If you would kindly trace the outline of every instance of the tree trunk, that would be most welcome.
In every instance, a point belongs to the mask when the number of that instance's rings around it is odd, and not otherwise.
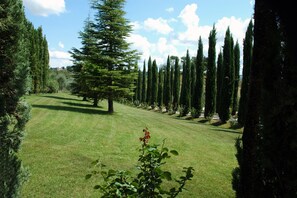
[[[113,103],[113,99],[109,98],[108,101],[108,111],[109,113],[113,113],[114,111]]]
[[[98,107],[98,96],[96,94],[94,97],[93,105],[94,107]]]

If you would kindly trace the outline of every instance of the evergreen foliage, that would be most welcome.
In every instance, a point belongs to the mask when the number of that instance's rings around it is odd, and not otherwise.
[[[219,113],[220,111],[221,106],[220,103],[221,105],[222,89],[223,73],[223,56],[221,50],[218,55],[217,66],[217,93],[216,102],[217,100],[216,105],[216,112]]]
[[[151,57],[149,57],[148,63],[148,67],[147,82],[147,95],[146,100],[148,105],[150,105],[151,100],[152,86],[152,64]]]
[[[234,81],[234,85],[233,98],[232,103],[233,101],[232,110],[232,115],[235,115],[238,110],[238,93],[239,79],[240,61],[240,49],[239,44],[237,41],[236,44],[234,48]]]
[[[87,80],[86,84],[91,86],[91,92],[93,92],[94,98],[94,105],[96,106],[99,99],[103,98],[108,100],[108,112],[113,114],[114,110],[113,101],[120,98],[130,98],[134,93],[135,83],[137,68],[136,61],[138,58],[136,51],[130,49],[130,44],[126,40],[132,30],[128,20],[125,17],[125,13],[123,9],[125,2],[124,0],[108,0],[104,1],[92,1],[92,8],[95,10],[94,21],[89,22],[91,31],[85,31],[87,38],[90,37],[90,40],[88,40],[86,48],[93,49],[89,52],[86,52],[83,57],[87,55],[87,59],[82,61],[82,68],[81,72],[83,76]]]
[[[152,66],[152,90],[151,101],[151,105],[154,106],[156,102],[157,104],[158,88],[158,69],[157,65],[156,60],[154,60]]]
[[[180,92],[180,70],[179,61],[178,57],[175,57],[174,75],[173,90],[173,110],[176,111],[177,111],[179,102]]]
[[[137,85],[136,96],[136,100],[138,100],[140,102],[142,94],[142,73],[139,68],[138,74]]]
[[[180,99],[180,104],[182,111],[181,109],[180,115],[183,116],[187,115],[189,113],[190,107],[190,103],[191,85],[191,81],[190,76],[191,78],[190,72],[190,68],[191,62],[189,54],[189,52],[187,49],[187,53],[186,58],[183,64],[182,83]]]
[[[142,75],[143,73],[142,82],[142,91],[141,102],[144,103],[146,102],[146,67],[145,63],[146,65],[145,60],[143,66],[143,70]]]
[[[203,45],[202,41],[201,36],[199,38],[198,47],[195,65],[196,65],[196,74],[195,89],[193,97],[193,102],[192,106],[196,111],[196,117],[199,117],[202,111],[202,97],[203,93],[204,75],[203,54]]]
[[[238,159],[239,166],[234,172],[234,187],[238,197],[279,197],[296,197],[297,172],[295,167],[297,166],[296,150],[297,136],[296,131],[297,121],[296,117],[297,113],[296,107],[297,89],[296,83],[297,71],[296,44],[296,27],[291,23],[291,19],[296,17],[296,12],[290,9],[290,2],[273,2],[262,0],[257,0],[255,6],[254,46],[252,63],[250,72],[249,89],[249,93],[246,116],[242,141],[242,146],[238,151],[239,161]]]
[[[170,64],[170,57],[168,55],[167,59],[167,62],[165,71],[164,82],[164,104],[167,110],[168,110],[170,101],[171,101],[171,76],[170,67],[171,69]]]
[[[41,29],[43,28],[39,27],[35,29],[32,23],[28,21],[26,21],[26,28],[28,33],[26,37],[29,43],[28,44],[28,54],[30,65],[30,77],[32,81],[31,86],[29,91],[33,93],[41,93],[48,92],[47,87],[48,78],[49,72],[49,57],[48,46],[46,38],[43,34]]]
[[[238,110],[238,122],[242,127],[244,124],[246,112],[246,108],[248,96],[248,93],[250,70],[252,64],[253,46],[253,24],[252,19],[249,24],[246,32],[244,41],[243,46],[243,72],[241,88],[240,93],[240,98]]]
[[[232,62],[233,64],[232,56],[232,52],[231,48],[233,48],[232,46],[232,42],[231,35],[229,27],[228,27],[226,31],[225,40],[224,38],[223,58],[223,68],[222,70],[223,74],[223,78],[221,88],[222,90],[220,102],[220,107],[219,116],[222,122],[226,122],[230,117],[230,108],[232,96],[233,84],[231,81],[232,75]]]
[[[24,171],[21,160],[18,155],[18,154],[24,134],[25,126],[29,118],[30,109],[27,103],[20,98],[27,92],[29,68],[28,49],[29,43],[27,39],[29,35],[26,26],[27,21],[25,17],[21,0],[6,0],[0,2],[0,87],[0,168],[0,197],[7,198],[18,197],[20,192],[20,188],[26,177],[26,171]]]
[[[208,60],[206,78],[205,97],[205,106],[204,117],[207,118],[212,117],[215,112],[216,104],[216,48],[216,30],[214,25],[213,28],[210,33],[209,36],[209,43],[208,56]]]
[[[138,58],[136,51],[130,49],[130,45],[126,40],[132,30],[128,20],[125,17],[125,12],[123,8],[126,0],[105,0],[107,1],[93,2],[92,7],[96,11],[92,25],[94,29],[93,33],[96,40],[96,53],[98,54],[100,63],[96,66],[100,69],[99,71],[102,75],[103,82],[99,88],[104,98],[108,99],[108,112],[112,113],[114,112],[113,101],[123,97],[129,97],[133,95],[135,72],[136,67],[137,69],[136,61]]]
[[[162,108],[163,102],[164,88],[163,90],[164,86],[164,69],[162,68],[160,68],[159,71],[158,89],[158,97],[157,99],[158,105],[161,109]]]

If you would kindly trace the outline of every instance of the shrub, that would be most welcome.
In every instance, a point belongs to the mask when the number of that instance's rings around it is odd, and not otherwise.
[[[105,171],[104,170],[106,166],[100,163],[99,160],[95,161],[95,166],[100,168],[100,171],[94,171],[90,174],[86,175],[86,179],[88,179],[95,175],[101,174],[104,180],[104,184],[94,186],[94,189],[99,189],[103,193],[102,197],[148,197],[152,198],[165,196],[170,197],[176,197],[179,193],[183,191],[186,182],[192,179],[194,169],[191,167],[184,167],[183,170],[184,175],[179,177],[178,179],[173,179],[171,172],[163,170],[162,167],[166,162],[164,161],[172,155],[178,155],[177,150],[170,150],[164,146],[166,141],[164,139],[160,149],[158,145],[149,145],[150,133],[147,129],[143,129],[144,136],[140,138],[142,145],[140,149],[139,148],[140,153],[138,161],[137,170],[139,171],[133,178],[128,171],[111,170]],[[165,189],[162,185],[164,180],[175,183],[169,190]]]

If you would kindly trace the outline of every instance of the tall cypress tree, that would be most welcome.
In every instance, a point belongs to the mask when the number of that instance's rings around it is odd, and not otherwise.
[[[296,18],[296,12],[291,9],[292,4],[288,1],[278,1],[274,2],[263,0],[257,0],[255,3],[255,15],[253,60],[250,72],[249,91],[244,129],[242,141],[242,147],[238,153],[242,157],[238,159],[240,175],[236,177],[240,182],[236,187],[236,192],[238,196],[247,197],[281,197],[296,197],[296,184],[297,180],[296,175],[297,157],[296,144],[297,140],[296,129],[297,122],[296,115],[296,108],[297,88],[296,84],[297,72],[297,60],[296,56],[297,52],[296,44],[296,28],[291,22],[291,18]]]
[[[158,89],[158,69],[157,65],[156,60],[154,60],[152,66],[152,88],[151,101],[151,105],[154,106],[157,101]]]
[[[207,72],[206,76],[205,105],[205,109],[204,116],[205,118],[212,117],[215,112],[216,102],[216,48],[215,50],[216,44],[216,30],[214,25],[213,28],[210,33],[209,36],[209,44],[208,57]]]
[[[164,69],[162,68],[160,68],[159,71],[158,89],[158,99],[157,97],[158,106],[161,108],[163,104],[163,98],[164,92],[163,94],[164,80]]]
[[[148,64],[148,73],[147,77],[148,75],[147,82],[147,92],[146,96],[147,94],[146,101],[149,106],[151,101],[152,85],[152,66],[151,57],[149,57]]]
[[[246,32],[244,41],[243,46],[243,72],[241,88],[240,93],[240,98],[238,112],[238,123],[242,126],[244,125],[246,112],[246,108],[248,96],[248,93],[250,70],[252,64],[253,44],[253,24],[252,19],[249,24]]]
[[[136,90],[137,95],[136,96],[136,100],[138,100],[140,102],[142,94],[142,73],[139,68],[138,72],[137,87],[137,92]]]
[[[164,104],[167,110],[168,110],[170,101],[171,99],[171,82],[170,78],[171,74],[170,69],[170,59],[168,55],[167,60],[167,62],[165,71],[164,82]]]
[[[192,106],[196,111],[196,117],[199,117],[202,111],[202,97],[203,93],[204,75],[203,54],[203,45],[202,41],[201,36],[199,38],[197,54],[196,59],[196,65],[195,63],[196,69],[196,78],[195,89],[193,97],[193,102]]]
[[[178,57],[175,58],[174,75],[173,92],[173,110],[176,111],[177,111],[179,103],[180,91],[180,70],[179,61]]]
[[[19,190],[23,182],[25,175],[20,158],[18,154],[21,143],[24,136],[25,125],[29,117],[29,107],[26,102],[21,99],[27,90],[29,63],[28,57],[29,55],[27,50],[29,46],[29,42],[25,39],[28,38],[25,23],[26,21],[21,0],[8,0],[0,2],[0,36],[0,105],[0,176],[0,197],[8,198],[19,196]]]
[[[142,75],[143,73],[142,82],[142,94],[141,101],[142,103],[146,102],[146,67],[145,63],[146,65],[145,60],[143,66],[143,70]]]
[[[219,113],[220,111],[221,106],[220,103],[221,105],[222,89],[223,73],[223,56],[221,50],[218,56],[217,65],[217,89],[216,106],[216,112]]]
[[[187,53],[186,58],[183,64],[182,84],[180,99],[180,106],[182,107],[182,111],[180,113],[181,116],[186,116],[190,109],[190,89],[191,91],[190,84],[191,81],[190,76],[191,78],[190,71],[190,66],[191,62],[189,54],[189,52],[187,49]]]
[[[191,92],[190,96],[191,102],[190,101],[191,105],[191,110],[193,107],[194,97],[196,90],[195,91],[196,83],[196,58],[193,57],[191,60],[190,68],[191,72],[190,71],[191,75],[191,84],[190,88],[191,86],[190,94]]]
[[[233,100],[232,111],[232,115],[235,115],[238,110],[238,93],[239,79],[240,61],[240,49],[238,41],[237,41],[235,46],[234,49],[234,82]]]
[[[223,70],[222,68],[223,73],[222,90],[220,105],[221,106],[219,114],[219,116],[222,122],[226,122],[230,117],[230,109],[229,109],[231,104],[232,94],[233,83],[231,81],[231,73],[232,61],[233,63],[231,52],[232,52],[231,47],[232,49],[231,43],[232,45],[231,39],[231,35],[229,27],[228,27],[226,31],[225,40],[224,38],[223,58]]]

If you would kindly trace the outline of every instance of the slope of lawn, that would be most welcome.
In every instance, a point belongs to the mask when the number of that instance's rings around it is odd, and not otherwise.
[[[85,180],[85,176],[93,169],[91,163],[98,159],[109,168],[135,171],[135,166],[138,158],[140,145],[139,139],[143,134],[142,129],[147,126],[151,134],[151,143],[161,144],[163,139],[166,139],[166,147],[179,151],[179,156],[174,156],[167,161],[166,168],[172,172],[174,176],[180,176],[183,166],[192,166],[195,170],[193,180],[186,185],[187,191],[182,192],[179,197],[235,197],[231,185],[231,173],[236,164],[234,144],[235,140],[240,134],[236,131],[203,124],[193,121],[181,119],[174,115],[170,116],[155,112],[131,107],[115,103],[115,114],[111,115],[106,113],[106,102],[101,102],[98,108],[93,108],[90,102],[84,102],[78,97],[60,93],[53,95],[38,95],[26,96],[27,101],[32,105],[31,119],[27,125],[27,131],[20,155],[25,166],[29,169],[30,175],[29,179],[24,185],[22,191],[22,197],[51,197],[64,198],[75,197],[98,197],[99,193],[92,187],[100,182],[100,177]]]

